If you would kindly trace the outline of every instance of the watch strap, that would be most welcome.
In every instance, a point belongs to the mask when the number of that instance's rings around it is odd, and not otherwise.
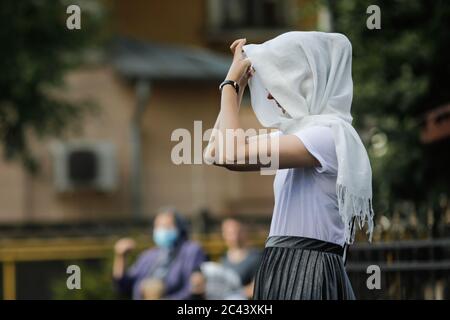
[[[226,85],[232,85],[235,89],[236,93],[239,93],[239,86],[237,82],[236,81],[228,80],[224,80],[219,86],[219,90],[222,91],[222,88]]]

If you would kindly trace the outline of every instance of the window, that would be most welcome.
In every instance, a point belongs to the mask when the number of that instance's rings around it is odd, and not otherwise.
[[[290,0],[209,0],[209,17],[210,27],[215,30],[228,31],[247,29],[276,29],[289,28],[292,24],[292,8],[295,8],[295,4]]]

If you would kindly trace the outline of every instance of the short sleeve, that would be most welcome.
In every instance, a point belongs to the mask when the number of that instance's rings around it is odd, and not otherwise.
[[[264,137],[269,136],[267,137],[273,138],[281,135],[282,134],[281,131],[277,130],[272,130],[274,131],[270,131],[268,134],[256,135],[249,137],[249,142],[253,141],[257,141],[258,137]]]
[[[306,148],[320,163],[320,167],[316,167],[317,172],[322,173],[337,174],[338,166],[334,140],[331,128],[323,126],[315,126],[303,129],[294,134],[296,136],[300,139]]]

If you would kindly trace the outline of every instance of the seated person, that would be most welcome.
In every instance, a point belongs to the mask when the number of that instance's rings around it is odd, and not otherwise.
[[[245,296],[250,299],[253,295],[253,282],[261,257],[261,252],[258,250],[250,248],[246,245],[246,233],[245,226],[236,219],[230,218],[223,221],[222,226],[222,236],[228,248],[226,253],[221,260],[223,266],[235,271],[239,275],[241,282],[244,287]]]
[[[156,247],[144,251],[130,268],[126,269],[126,257],[129,252],[135,248],[135,244],[133,240],[127,238],[119,240],[115,246],[115,255],[113,269],[113,278],[118,289],[122,294],[131,295],[133,299],[142,299],[141,282],[149,278],[160,279],[163,283],[165,287],[163,299],[186,299],[190,297],[190,277],[193,271],[199,268],[202,262],[206,260],[205,255],[199,245],[192,241],[188,240],[187,224],[184,218],[173,209],[166,209],[161,211],[156,217],[154,221],[153,239],[156,245]]]

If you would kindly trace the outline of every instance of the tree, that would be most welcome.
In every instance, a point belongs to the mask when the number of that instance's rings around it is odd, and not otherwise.
[[[50,93],[64,87],[63,75],[73,68],[81,61],[83,52],[98,36],[99,24],[101,20],[101,11],[93,7],[93,1],[75,1],[81,7],[82,17],[82,30],[69,30],[66,26],[66,19],[70,16],[65,12],[69,3],[65,1],[43,0],[41,1],[0,1],[0,41],[2,48],[0,56],[0,140],[2,144],[4,156],[8,159],[21,160],[29,170],[36,170],[36,164],[30,151],[28,138],[32,135],[42,138],[48,136],[61,134],[64,128],[82,115],[83,105],[72,103]]]
[[[419,136],[424,113],[449,102],[448,78],[450,74],[450,43],[447,38],[450,33],[450,2],[443,0],[430,1],[422,0],[407,1],[403,0],[386,1],[344,0],[335,2],[333,8],[335,30],[347,34],[353,45],[354,112],[356,125],[366,132],[365,140],[368,146],[374,173],[374,196],[376,212],[391,212],[396,203],[405,200],[413,202],[418,209],[433,208],[443,196],[448,199],[450,175],[448,164],[450,163],[450,138],[428,145],[421,143]],[[374,4],[381,8],[381,30],[369,30],[366,26],[366,20],[369,16],[366,12],[367,7]]]

